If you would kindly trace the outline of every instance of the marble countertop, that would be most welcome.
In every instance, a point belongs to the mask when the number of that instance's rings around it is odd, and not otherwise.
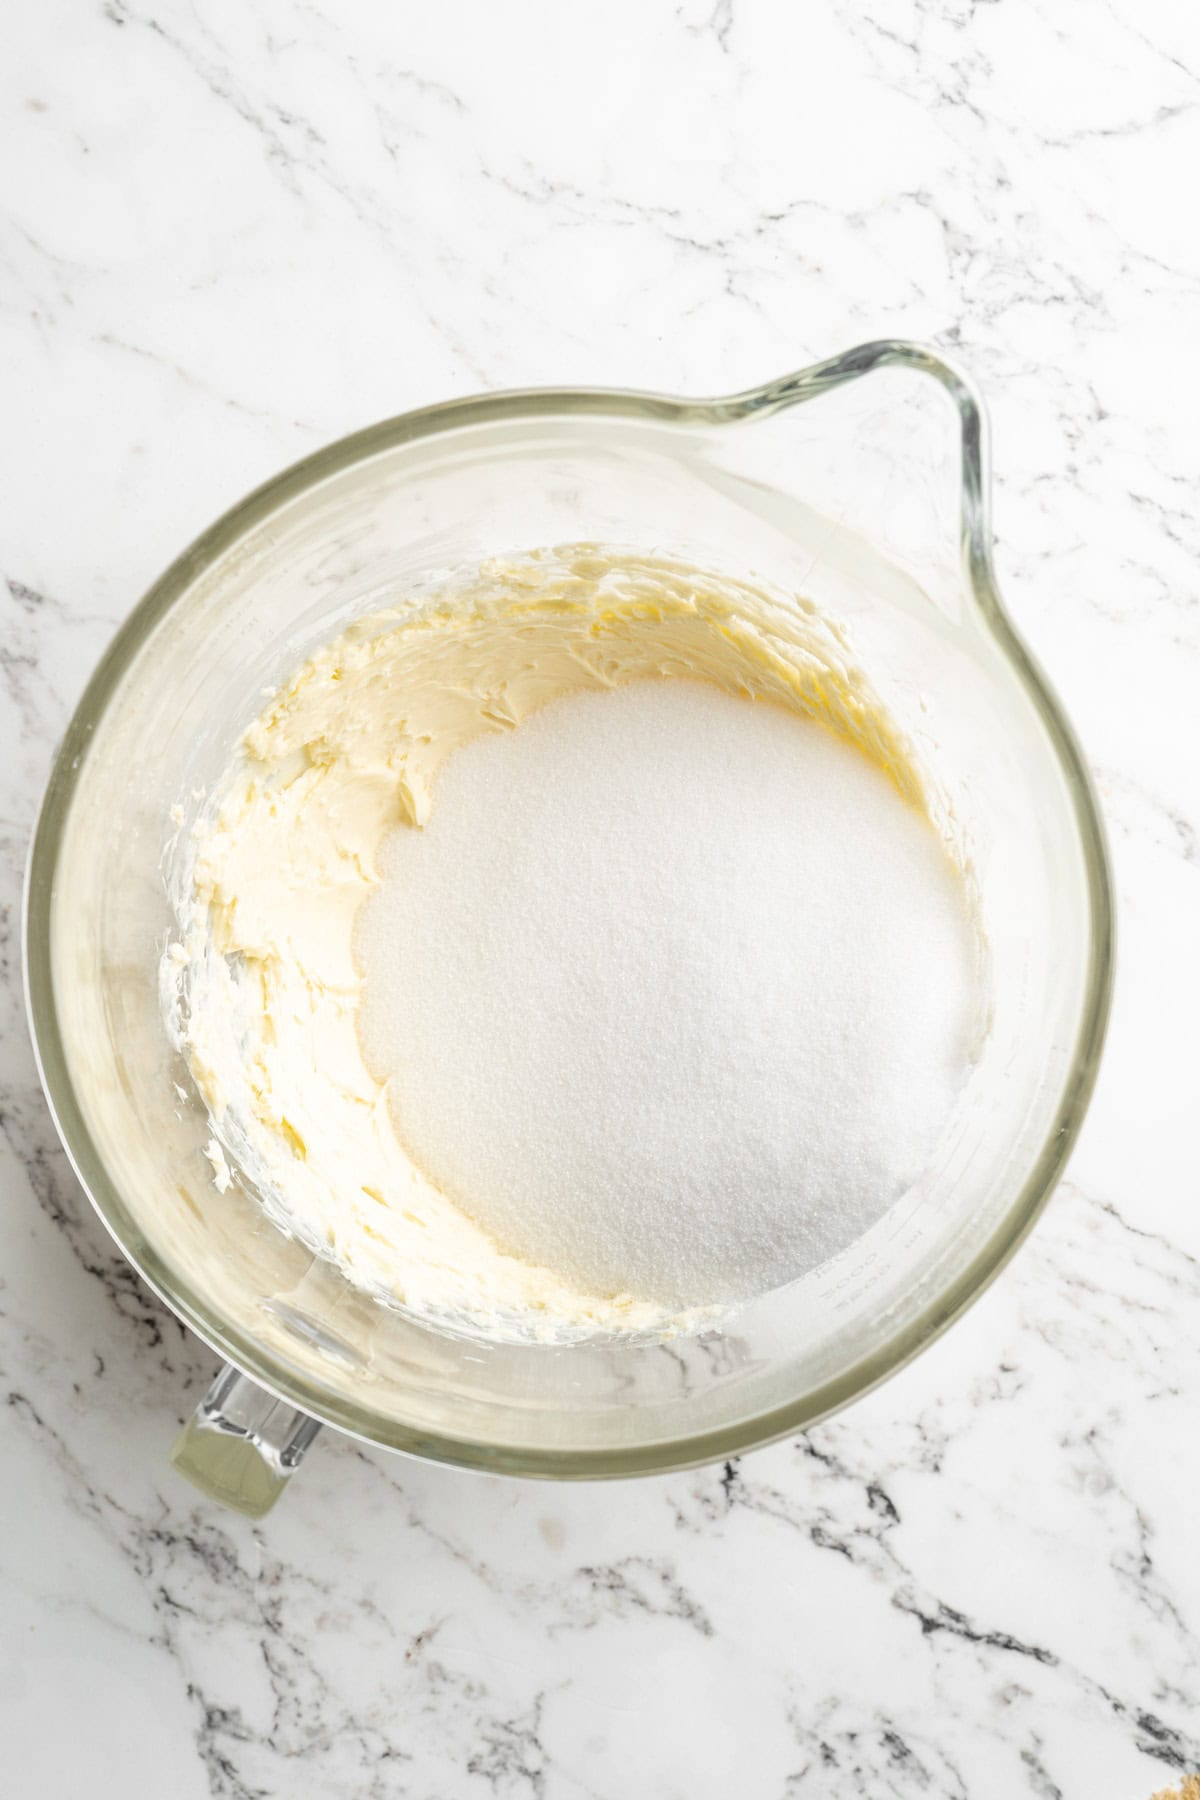
[[[1200,151],[1200,13],[1167,0],[815,0],[624,0],[387,8],[364,0],[56,0],[11,16],[0,74],[0,384],[0,676],[0,1192],[0,1459],[0,1787],[15,1796],[412,1796],[414,1800],[613,1800],[624,1795],[1142,1800],[1200,1765],[1200,1225],[1195,1122],[1200,1026],[1200,427],[1200,244],[1193,187]],[[309,448],[387,413],[486,387],[572,382],[727,391],[883,333],[951,346],[983,382],[993,410],[999,572],[1015,616],[1067,702],[1092,759],[1112,835],[1122,951],[1109,1051],[1085,1133],[1049,1214],[1004,1276],[948,1338],[861,1405],[800,1438],[704,1472],[617,1486],[525,1486],[403,1462],[324,1433],[276,1514],[256,1527],[205,1504],[167,1468],[167,1446],[209,1379],[213,1360],[143,1288],[108,1240],[66,1167],[39,1091],[20,1006],[18,896],[30,824],[56,740],[111,629],[181,545],[242,491]]]

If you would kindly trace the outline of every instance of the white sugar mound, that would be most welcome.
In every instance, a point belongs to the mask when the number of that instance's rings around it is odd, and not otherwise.
[[[736,1300],[778,1285],[821,1263],[860,1235],[919,1175],[965,1081],[976,1009],[973,942],[964,889],[928,823],[866,758],[815,723],[687,680],[649,681],[555,701],[511,734],[478,739],[447,762],[426,829],[396,828],[382,850],[383,883],[360,911],[355,949],[364,978],[359,1037],[371,1072],[386,1081],[399,1138],[419,1166],[506,1249],[598,1293],[628,1292],[678,1308]]]

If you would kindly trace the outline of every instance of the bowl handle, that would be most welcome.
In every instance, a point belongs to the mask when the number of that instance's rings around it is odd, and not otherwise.
[[[990,518],[990,469],[987,413],[980,393],[970,376],[952,360],[931,347],[911,340],[885,339],[863,343],[823,361],[735,395],[695,403],[694,411],[705,419],[718,423],[764,418],[827,393],[885,368],[904,368],[936,381],[949,397],[956,411],[961,455],[959,475],[959,546],[963,563],[979,602],[988,611],[1000,610],[992,563],[992,534]]]
[[[320,1429],[319,1422],[256,1385],[232,1365],[225,1364],[178,1437],[169,1456],[173,1466],[207,1496],[248,1517],[261,1518],[271,1509]]]

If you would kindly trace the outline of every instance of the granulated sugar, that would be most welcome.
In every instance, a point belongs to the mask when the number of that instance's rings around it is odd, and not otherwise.
[[[384,881],[360,912],[355,951],[366,981],[359,1033],[368,1067],[387,1081],[399,1138],[426,1173],[508,1250],[600,1293],[625,1291],[680,1307],[731,1300],[776,1286],[828,1258],[874,1222],[922,1170],[966,1075],[975,1005],[972,938],[964,890],[928,823],[866,758],[821,727],[773,705],[734,698],[698,683],[666,679],[556,701],[512,733],[478,739],[447,762],[425,830],[396,828],[383,848]]]

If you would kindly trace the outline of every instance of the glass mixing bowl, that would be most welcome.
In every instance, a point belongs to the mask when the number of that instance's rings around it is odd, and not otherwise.
[[[250,1513],[264,1512],[322,1420],[382,1447],[522,1476],[589,1477],[660,1471],[725,1457],[810,1424],[884,1379],[940,1333],[1002,1267],[1045,1204],[1078,1130],[1095,1075],[1108,1008],[1112,949],[1110,882],[1101,827],[1082,757],[1058,703],[1004,614],[991,566],[984,420],[972,383],[932,351],[892,340],[868,345],[729,399],[698,401],[616,391],[535,391],[483,396],[411,413],[351,436],[279,475],[215,523],[158,581],[116,636],[79,704],[50,779],[31,852],[26,905],[27,992],[43,1083],[67,1152],[102,1219],[149,1285],[228,1362],[176,1449],[176,1462],[211,1492]],[[992,1029],[960,1115],[927,1176],[847,1253],[694,1337],[557,1346],[482,1342],[430,1329],[366,1296],[266,1218],[245,1182],[217,1192],[204,1153],[209,1123],[162,1025],[157,966],[172,925],[161,869],[174,808],[212,786],[263,694],[356,613],[398,602],[438,572],[500,553],[585,541],[661,553],[810,599],[849,635],[858,660],[950,804],[983,899],[994,983]]]

